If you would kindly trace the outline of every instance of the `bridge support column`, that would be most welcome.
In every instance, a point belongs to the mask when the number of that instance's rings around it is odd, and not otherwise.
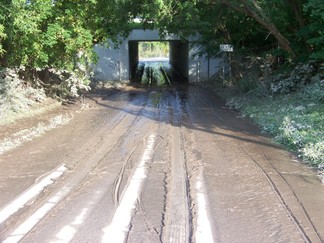
[[[189,76],[189,44],[188,42],[176,41],[170,41],[169,54],[170,63],[175,70],[179,72],[184,79],[188,80]]]
[[[129,41],[128,43],[129,61],[129,77],[130,81],[132,79],[135,72],[135,70],[139,62],[139,56],[138,41]]]

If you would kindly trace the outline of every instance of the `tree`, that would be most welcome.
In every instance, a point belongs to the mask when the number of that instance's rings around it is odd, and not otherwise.
[[[295,58],[295,53],[291,47],[290,42],[282,34],[279,30],[276,25],[274,25],[270,18],[261,7],[256,0],[242,0],[234,1],[222,0],[216,1],[216,0],[211,3],[216,4],[220,4],[224,6],[228,7],[236,11],[237,12],[242,13],[252,18],[271,33],[277,40],[280,46],[289,53],[291,57]]]
[[[73,69],[76,63],[95,58],[92,49],[94,43],[103,43],[108,38],[118,43],[120,37],[126,36],[131,29],[129,23],[136,17],[140,17],[144,28],[158,28],[162,34],[166,32],[175,33],[184,38],[199,32],[201,36],[201,42],[210,54],[223,41],[233,43],[239,47],[251,47],[251,42],[256,48],[275,47],[279,44],[291,57],[299,56],[307,50],[311,51],[314,58],[320,58],[323,54],[323,4],[321,0],[275,0],[271,1],[261,0],[135,0],[32,0],[27,5],[25,0],[2,0],[0,6],[0,51],[1,65],[18,66],[23,65],[30,69],[50,67]]]
[[[93,51],[93,43],[102,42],[107,38],[114,39],[117,43],[119,34],[124,36],[129,31],[128,27],[130,7],[125,1],[109,0],[58,0],[54,1],[50,0],[30,0],[27,5],[25,0],[5,0],[1,5],[0,15],[4,17],[0,19],[0,36],[2,54],[5,50],[2,63],[9,66],[24,66],[28,69],[51,67],[70,70],[74,69],[76,63],[80,63],[92,60],[95,58]],[[7,36],[6,41],[2,40]]]
[[[202,35],[202,42],[209,46],[215,46],[214,43],[226,40],[233,43],[248,43],[252,40],[256,48],[269,45],[272,42],[272,48],[277,49],[279,45],[282,50],[288,54],[293,60],[302,56],[318,57],[321,53],[323,40],[323,4],[321,0],[275,0],[271,1],[263,0],[167,0],[162,1],[156,0],[152,2],[163,2],[155,11],[153,16],[147,13],[142,15],[154,20],[155,27],[159,28],[161,32],[167,31],[185,37],[198,32]],[[143,5],[149,4],[149,0],[144,0]]]
[[[304,6],[303,10],[307,18],[307,23],[303,27],[299,33],[302,37],[306,39],[308,44],[311,46],[311,58],[313,58],[322,61],[324,60],[324,45],[323,47],[324,39],[324,28],[323,30],[324,22],[324,5],[323,1],[319,0],[309,0]]]
[[[1,65],[2,67],[3,57],[6,51],[4,46],[5,42],[4,42],[7,37],[5,26],[6,20],[6,16],[8,12],[7,5],[7,1],[4,1],[0,6],[0,67]]]
[[[18,65],[16,66],[24,65],[28,67],[42,67],[48,62],[48,55],[44,50],[44,38],[43,31],[46,31],[45,20],[51,16],[51,3],[46,1],[34,1],[33,4],[28,5],[23,1],[12,1],[12,3],[9,7],[10,11],[7,17],[7,22],[6,31],[8,36],[6,45],[7,51],[6,56],[7,54],[8,65],[13,66]]]

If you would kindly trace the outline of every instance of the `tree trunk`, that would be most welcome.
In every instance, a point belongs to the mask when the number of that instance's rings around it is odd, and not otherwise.
[[[294,14],[294,16],[297,21],[299,26],[298,26],[297,30],[303,28],[305,25],[305,20],[303,16],[302,8],[302,4],[304,4],[300,2],[302,1],[290,0],[286,0],[287,2]],[[311,46],[307,43],[307,40],[304,36],[303,39],[304,44],[306,47],[309,54],[313,51],[312,50]]]
[[[293,0],[287,0],[287,2],[290,7],[291,8],[298,23],[300,28],[304,27],[305,25],[304,19],[303,18],[302,9],[302,5],[299,1]]]
[[[252,1],[256,9],[252,9],[252,7],[248,5],[247,1],[243,0],[240,0],[244,7],[242,7],[238,6],[231,2],[226,0],[221,0],[220,2],[224,5],[236,11],[247,15],[251,17],[267,30],[275,37],[278,42],[279,45],[286,51],[287,51],[291,58],[295,58],[296,56],[293,50],[290,45],[290,42],[285,38],[271,21],[267,20],[266,19],[263,14],[261,10],[261,8],[257,7],[257,3],[254,1]]]

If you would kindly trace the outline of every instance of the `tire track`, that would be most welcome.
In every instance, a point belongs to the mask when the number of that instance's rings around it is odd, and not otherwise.
[[[97,168],[100,164],[108,155],[120,142],[138,120],[141,112],[145,108],[146,104],[142,104],[139,109],[136,110],[134,117],[130,117],[127,111],[132,105],[131,103],[130,105],[117,114],[109,124],[96,132],[96,134],[100,134],[109,127],[112,132],[107,140],[104,141],[94,134],[83,146],[87,148],[91,147],[96,150],[94,151],[89,150],[87,154],[81,154],[81,157],[74,158],[77,162],[75,167],[67,174],[69,174],[67,178],[63,178],[50,188],[48,188],[46,194],[39,196],[39,198],[30,205],[8,219],[4,224],[10,224],[11,228],[6,228],[1,231],[1,236],[5,238],[15,235],[15,229],[17,229],[35,215],[38,215],[38,208],[48,208],[47,214],[41,213],[41,217],[37,216],[37,221],[33,220],[33,226],[29,225],[28,231],[24,230],[23,234],[19,234],[23,237],[45,217],[65,198],[69,195],[71,195],[71,192],[76,193],[82,186],[86,180],[88,175]],[[55,204],[49,203],[46,199],[52,195],[54,199]],[[14,225],[10,222],[18,222],[17,217],[19,217],[19,225]],[[126,125],[128,123],[126,130],[118,128]],[[126,122],[125,118],[132,118]],[[119,131],[124,131],[121,133],[117,132]],[[111,141],[115,141],[112,144]],[[27,215],[33,215],[30,217]]]
[[[184,146],[183,141],[183,135],[181,129],[181,125],[182,107],[181,107],[178,93],[176,93],[173,108],[173,118],[170,130],[171,134],[171,165],[170,172],[168,176],[168,180],[166,196],[166,207],[164,227],[162,236],[163,242],[191,242],[191,219],[189,191],[188,179]]]
[[[154,145],[156,138],[156,134],[151,134],[149,137],[145,147],[145,150],[131,177],[128,182],[127,186],[124,191],[121,201],[114,214],[112,221],[108,226],[104,228],[104,235],[102,241],[104,243],[109,241],[118,242],[122,243],[127,239],[133,216],[138,200],[138,196],[140,195],[143,185],[147,176],[147,170],[146,165],[152,158],[154,149]]]
[[[264,157],[265,164],[268,164],[273,171],[268,170],[264,164],[259,162],[251,156],[247,150],[243,148],[242,144],[246,144],[248,143],[240,140],[240,147],[242,150],[248,157],[258,168],[263,175],[267,180],[291,219],[299,230],[305,242],[324,242],[317,230],[315,225],[306,210],[298,196],[292,187],[285,178],[280,172],[271,162],[262,148],[262,145],[257,145],[261,152]],[[228,118],[224,119],[213,107],[213,106],[210,102],[204,99],[200,101],[202,105],[205,105],[216,118],[222,123],[231,130],[230,134],[240,133],[241,132],[227,122]],[[291,202],[287,202],[287,192],[282,193],[283,187],[288,188],[289,192],[295,201],[303,215],[304,219],[302,219],[296,215],[296,209],[292,209]],[[277,184],[273,179],[276,175],[278,176],[284,185],[279,188]]]
[[[308,220],[309,226],[314,232],[312,239],[312,241],[305,229],[305,225],[301,222],[292,210],[288,203],[286,201],[281,191],[276,184],[269,174],[257,160],[256,160],[241,146],[242,151],[246,154],[255,165],[259,168],[261,172],[266,178],[276,194],[284,207],[287,213],[300,231],[306,243],[307,242],[323,242],[314,224],[308,214],[306,210],[296,194],[292,188],[278,170],[274,166],[267,157],[263,150],[261,149],[264,156],[265,160],[275,172],[281,179],[289,189],[290,193],[292,194],[298,205],[301,209],[306,219]],[[314,237],[315,234],[315,239]]]

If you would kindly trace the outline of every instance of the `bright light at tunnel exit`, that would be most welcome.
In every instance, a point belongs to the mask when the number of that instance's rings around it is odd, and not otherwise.
[[[139,60],[153,60],[157,61],[159,60],[164,61],[168,61],[169,59],[169,42],[167,41],[145,41],[143,42],[139,42],[138,44],[139,56]]]

